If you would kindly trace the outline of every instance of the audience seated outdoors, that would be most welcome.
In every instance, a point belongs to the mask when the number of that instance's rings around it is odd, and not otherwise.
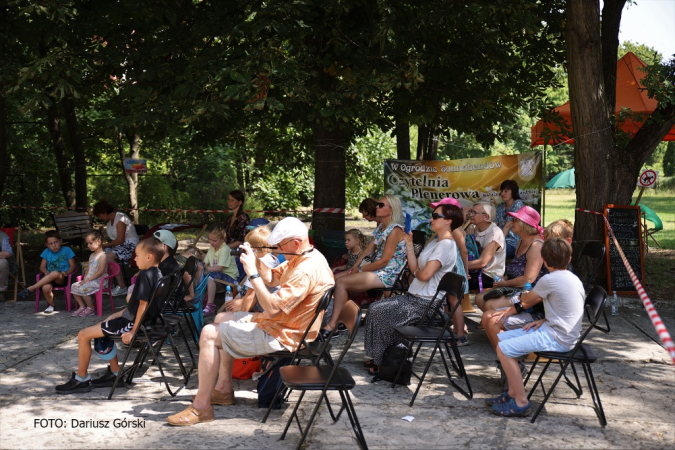
[[[533,289],[520,295],[520,303],[516,302],[514,306],[517,311],[522,309],[521,303],[529,304],[536,302],[543,301],[546,317],[529,323],[522,328],[506,331],[498,335],[497,355],[508,381],[508,390],[497,397],[487,399],[486,403],[491,406],[494,414],[505,416],[515,416],[524,417],[531,413],[531,404],[526,394],[518,359],[532,352],[541,351],[567,352],[573,348],[579,338],[582,324],[585,292],[581,281],[567,269],[572,253],[571,245],[565,240],[560,238],[551,238],[543,244],[541,252],[548,274],[544,275]]]
[[[94,230],[85,235],[85,242],[88,248],[92,253],[89,258],[87,268],[87,272],[82,279],[77,281],[71,285],[71,292],[73,297],[78,305],[78,308],[70,315],[73,317],[87,317],[96,313],[92,298],[92,296],[101,289],[101,280],[107,273],[107,258],[103,249],[103,237],[99,230]]]
[[[129,262],[132,257],[139,240],[136,230],[132,221],[128,216],[111,205],[111,204],[104,200],[95,204],[93,208],[93,214],[100,220],[104,221],[106,225],[106,234],[111,241],[103,244],[104,250],[109,261],[118,261],[122,263]],[[113,296],[122,295],[127,294],[127,288],[121,271],[116,277],[117,286],[111,290]]]
[[[359,211],[362,215],[364,219],[370,222],[375,222],[379,224],[380,220],[377,215],[377,208],[378,202],[371,198],[366,198],[360,203],[359,207]]]
[[[10,273],[14,274],[18,272],[18,269],[10,241],[9,237],[7,234],[0,230],[0,302],[6,301],[4,294],[8,287],[9,277]]]
[[[412,233],[405,234],[404,241],[406,246],[408,266],[414,278],[407,293],[383,299],[371,305],[366,324],[364,341],[365,353],[373,358],[365,363],[371,375],[377,375],[386,347],[402,343],[400,335],[394,331],[395,327],[417,324],[424,319],[424,314],[433,298],[442,276],[451,271],[456,271],[457,262],[461,260],[452,232],[463,224],[462,209],[452,204],[431,204],[434,209],[431,218],[431,229],[437,236],[428,243],[417,258],[414,252]],[[468,342],[464,336],[463,319],[460,328],[464,343]],[[440,302],[444,299],[439,296],[436,302]],[[454,297],[453,303],[461,300]],[[438,307],[438,304],[432,306],[432,310]],[[460,315],[463,313],[458,309]]]
[[[54,312],[54,300],[53,285],[58,286],[63,286],[67,284],[69,275],[77,271],[75,260],[75,255],[71,248],[67,246],[63,246],[61,237],[56,230],[50,230],[45,233],[44,240],[46,248],[40,255],[41,258],[40,271],[43,275],[36,283],[23,290],[18,294],[20,298],[25,298],[40,288],[48,304],[44,312],[49,313]]]
[[[228,196],[228,207],[233,213],[226,229],[226,237],[225,242],[230,249],[238,248],[244,241],[245,236],[247,232],[247,227],[251,221],[250,217],[248,215],[243,209],[245,198],[245,194],[239,190],[232,190]]]
[[[513,228],[513,219],[507,214],[511,212],[516,212],[522,208],[524,204],[519,195],[519,186],[515,180],[505,180],[500,187],[500,195],[503,202],[497,205],[496,209],[496,213],[494,221],[502,230],[505,236],[506,248],[506,258],[511,259],[515,257],[516,247],[520,238]]]
[[[212,421],[214,417],[213,405],[231,405],[236,402],[232,384],[232,369],[235,358],[245,358],[287,349],[294,351],[298,344],[297,340],[309,324],[324,292],[333,286],[334,278],[329,266],[323,255],[309,244],[307,227],[297,218],[287,217],[280,221],[272,232],[267,242],[286,255],[287,262],[275,268],[271,269],[257,257],[248,243],[242,245],[241,261],[263,309],[264,313],[234,312],[221,313],[217,317],[217,322],[205,326],[201,333],[198,369],[199,382],[198,391],[191,405],[179,413],[166,418],[171,425],[183,426]],[[319,320],[306,338],[315,339],[319,331]],[[279,290],[274,294],[269,293],[268,286],[279,286]]]
[[[336,279],[333,304],[333,311],[329,320],[325,327],[324,333],[328,334],[336,325],[341,309],[348,300],[349,294],[358,294],[374,288],[388,288],[392,286],[406,263],[406,247],[404,239],[404,217],[400,200],[395,195],[386,194],[378,203],[376,213],[379,223],[373,234],[373,239],[351,269],[336,275]],[[361,262],[367,256],[374,253],[373,262],[362,266]]]
[[[543,229],[539,226],[540,216],[538,212],[529,206],[524,206],[515,213],[511,212],[507,214],[513,218],[513,231],[519,236],[520,240],[514,257],[506,268],[503,280],[493,282],[493,287],[522,288],[527,283],[535,284],[546,272],[540,252],[543,242]],[[475,296],[475,304],[483,311],[493,310],[503,307],[510,306],[510,299],[505,296],[484,300],[484,296],[491,290],[485,290]]]
[[[476,242],[480,244],[482,250],[479,258],[468,262],[469,271],[475,271],[469,280],[469,287],[472,291],[492,287],[494,282],[494,277],[500,277],[504,275],[506,255],[504,233],[494,222],[495,208],[489,201],[478,201],[468,212]]]

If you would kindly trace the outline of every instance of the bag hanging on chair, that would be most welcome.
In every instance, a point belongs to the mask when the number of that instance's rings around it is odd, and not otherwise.
[[[407,348],[397,345],[391,345],[385,350],[378,374],[370,381],[373,382],[382,380],[394,382],[402,364],[403,367],[396,383],[396,384],[408,386],[410,383],[412,372],[412,364],[410,360],[406,358],[407,352]]]
[[[252,358],[235,359],[233,368],[232,377],[235,379],[244,380],[251,379],[254,372],[261,372],[261,367],[260,358],[261,357],[257,356]]]

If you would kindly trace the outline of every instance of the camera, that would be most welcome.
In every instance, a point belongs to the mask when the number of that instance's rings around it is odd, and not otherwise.
[[[243,249],[237,248],[231,250],[230,254],[235,257],[239,257],[245,252]]]

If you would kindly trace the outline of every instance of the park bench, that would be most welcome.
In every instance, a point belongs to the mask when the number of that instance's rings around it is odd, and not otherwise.
[[[69,211],[58,215],[52,214],[55,227],[61,236],[62,240],[71,245],[80,245],[80,256],[82,256],[83,246],[85,236],[92,230],[92,220],[88,213],[83,211]]]

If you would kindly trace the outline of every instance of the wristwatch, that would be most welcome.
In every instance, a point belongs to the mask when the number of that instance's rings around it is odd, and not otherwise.
[[[260,277],[260,274],[258,273],[254,274],[249,276],[249,280],[253,280]]]

